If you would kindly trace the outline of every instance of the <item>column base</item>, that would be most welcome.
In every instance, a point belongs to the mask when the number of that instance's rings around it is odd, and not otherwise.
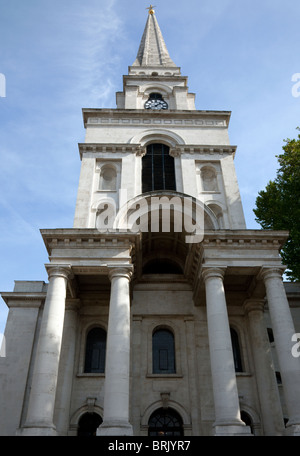
[[[48,426],[50,427],[43,427],[34,426],[30,427],[26,427],[20,428],[16,431],[16,436],[22,436],[20,437],[27,436],[58,436],[58,434],[55,428],[55,427]]]
[[[289,436],[300,436],[300,425],[289,425],[291,426],[287,426],[286,431],[286,435]]]
[[[110,422],[106,421],[108,422],[104,422],[98,427],[96,435],[99,436],[133,436],[133,429],[130,423],[128,422],[118,422],[116,421]]]
[[[241,425],[215,425],[214,430],[214,435],[217,436],[252,436],[250,427],[249,426]]]

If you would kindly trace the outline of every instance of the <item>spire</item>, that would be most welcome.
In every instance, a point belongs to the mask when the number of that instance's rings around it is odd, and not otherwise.
[[[144,31],[136,59],[132,66],[151,66],[176,67],[175,63],[174,63],[170,57],[165,43],[159,26],[156,18],[154,8],[152,4],[148,9],[149,11],[147,22]]]

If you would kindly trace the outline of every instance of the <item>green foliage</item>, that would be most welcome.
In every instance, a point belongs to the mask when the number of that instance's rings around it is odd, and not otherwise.
[[[300,133],[297,139],[286,139],[283,148],[284,153],[278,156],[279,168],[277,172],[276,178],[268,183],[265,190],[259,192],[256,202],[256,207],[254,211],[257,221],[263,229],[282,230],[289,230],[289,237],[281,252],[283,262],[288,268],[287,275],[291,281],[300,281]]]

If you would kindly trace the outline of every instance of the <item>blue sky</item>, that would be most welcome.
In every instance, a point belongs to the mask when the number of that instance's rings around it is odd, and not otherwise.
[[[45,228],[72,227],[80,168],[80,163],[77,144],[85,140],[81,108],[115,108],[115,92],[122,90],[122,76],[135,59],[147,17],[148,2],[139,0],[126,1],[122,0],[0,0],[0,82],[5,78],[6,84],[5,97],[0,97],[0,291],[12,291],[15,280],[47,280],[44,264],[49,261],[39,230]],[[300,40],[300,4],[298,0],[185,0],[156,0],[156,15],[171,57],[189,79],[189,89],[196,94],[196,108],[202,110],[230,110],[232,114],[229,131],[231,144],[238,146],[235,163],[248,228],[260,228],[255,222],[253,211],[256,196],[276,174],[277,166],[276,155],[281,153],[284,139],[297,137],[296,127],[300,125],[300,98],[292,95],[293,75],[300,72],[299,44]],[[4,329],[7,312],[6,305],[0,299],[0,334]]]

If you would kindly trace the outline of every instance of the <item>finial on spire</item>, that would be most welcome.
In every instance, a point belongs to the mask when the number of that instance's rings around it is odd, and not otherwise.
[[[152,8],[156,7],[150,4],[150,6],[151,7],[145,8],[149,10],[149,14],[153,15],[154,13],[154,9]]]

